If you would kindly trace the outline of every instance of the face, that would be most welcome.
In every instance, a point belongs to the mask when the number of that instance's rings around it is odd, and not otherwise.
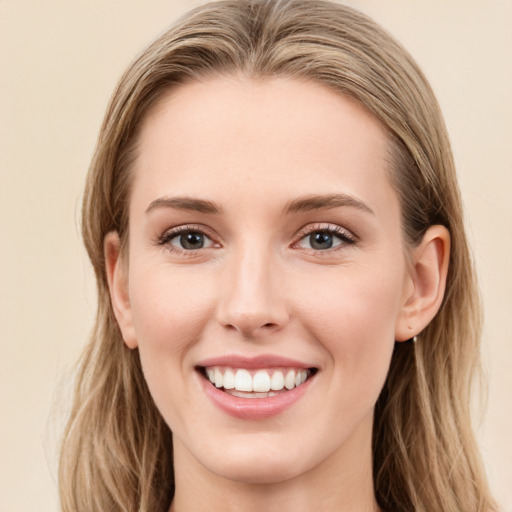
[[[395,340],[405,321],[403,311],[412,290],[402,237],[399,200],[389,180],[386,133],[377,120],[352,100],[313,83],[281,78],[259,82],[236,78],[219,78],[187,85],[171,92],[146,119],[142,128],[130,202],[129,248],[126,264],[116,266],[113,290],[116,311],[126,344],[139,348],[145,377],[156,404],[174,434],[175,458],[213,475],[248,482],[273,482],[290,479],[335,462],[353,464],[369,452],[374,405],[385,380]]]

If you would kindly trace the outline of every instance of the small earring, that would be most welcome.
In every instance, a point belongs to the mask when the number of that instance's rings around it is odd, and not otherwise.
[[[417,343],[417,337],[416,335],[411,338],[405,341],[407,342],[404,343],[415,344]]]

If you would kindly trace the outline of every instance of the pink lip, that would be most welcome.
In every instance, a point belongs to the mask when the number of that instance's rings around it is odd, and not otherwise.
[[[203,388],[206,394],[216,406],[226,413],[236,418],[247,420],[260,420],[276,416],[296,403],[306,392],[309,388],[314,377],[310,377],[307,381],[295,388],[286,392],[280,393],[273,397],[252,399],[236,397],[218,389],[205,378],[201,377]]]
[[[217,388],[205,377],[201,376],[203,389],[212,402],[223,411],[236,418],[248,420],[258,420],[268,418],[279,414],[294,404],[307,392],[314,377],[310,377],[302,384],[295,388],[267,398],[244,398],[236,397]],[[223,355],[224,356],[209,358],[201,361],[195,366],[204,368],[216,366],[225,367],[249,369],[278,368],[289,368],[304,369],[313,368],[314,365],[297,360],[277,355],[267,354],[250,357],[233,354]]]
[[[260,368],[274,368],[279,367],[302,368],[306,369],[315,366],[300,361],[276,355],[263,355],[252,357],[240,356],[235,354],[211,358],[198,362],[197,366],[203,367],[224,366],[235,368],[253,369]]]

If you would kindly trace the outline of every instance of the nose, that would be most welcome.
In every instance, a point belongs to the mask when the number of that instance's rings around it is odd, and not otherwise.
[[[239,333],[246,338],[257,338],[279,330],[288,322],[289,317],[279,270],[274,257],[267,251],[246,250],[243,254],[234,254],[230,262],[222,273],[222,279],[219,285],[220,297],[217,308],[217,320],[225,328]]]

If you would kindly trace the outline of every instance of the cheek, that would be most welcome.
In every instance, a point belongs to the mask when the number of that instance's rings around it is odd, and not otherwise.
[[[302,292],[300,305],[306,329],[312,336],[314,342],[321,344],[328,354],[334,373],[334,377],[345,391],[352,390],[347,396],[355,396],[368,391],[370,395],[378,395],[386,377],[394,344],[395,325],[400,309],[402,290],[402,276],[399,271],[376,272],[374,267],[340,268],[338,272],[332,272],[316,277],[314,292],[306,294]]]
[[[200,415],[192,398],[191,391],[185,384],[190,374],[190,355],[194,346],[200,339],[209,314],[205,314],[211,307],[212,301],[207,292],[207,286],[200,286],[200,282],[168,267],[153,263],[149,265],[133,265],[130,277],[130,298],[132,315],[143,372],[153,400],[173,432],[179,433],[183,431],[183,425],[187,424],[186,415]]]
[[[208,291],[209,287],[204,281],[194,277],[193,273],[180,271],[164,265],[155,264],[148,268],[141,267],[130,276],[130,298],[134,325],[138,336],[139,345],[142,350],[146,346],[152,350],[179,353],[196,340],[203,327],[207,316],[204,312],[210,310],[213,302]]]
[[[176,402],[185,397],[187,392],[182,385],[185,372],[190,372],[190,353],[194,346],[201,339],[213,302],[208,292],[208,286],[196,279],[190,279],[190,275],[154,263],[148,268],[134,265],[130,278],[130,296],[132,316],[144,375],[157,405],[163,413],[162,407],[166,408],[167,418],[170,411],[180,410],[176,406],[169,407],[170,402]],[[179,390],[180,396],[174,394],[173,390]]]
[[[350,269],[346,268],[320,273],[314,276],[314,287],[311,282],[306,283],[299,275],[294,278],[295,282],[303,281],[301,285],[294,287],[294,294],[304,314],[309,316],[313,324],[317,324],[326,334],[342,336],[345,341],[345,334],[350,334],[350,346],[374,341],[394,335],[394,326],[400,310],[403,278],[399,270],[381,271],[369,266],[355,266]]]

